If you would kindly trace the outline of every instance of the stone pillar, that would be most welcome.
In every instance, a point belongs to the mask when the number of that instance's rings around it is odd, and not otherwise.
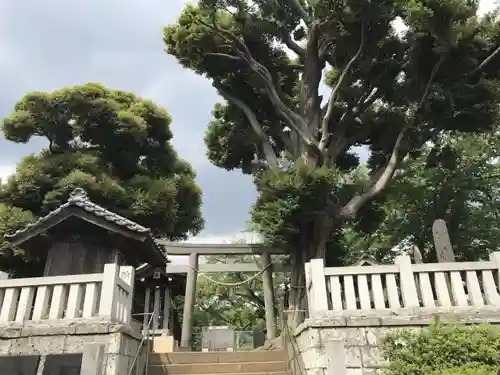
[[[154,331],[158,331],[159,328],[160,310],[161,295],[160,293],[161,291],[159,286],[155,286],[154,301],[154,308],[153,327]]]
[[[453,250],[445,221],[441,219],[438,219],[434,221],[432,228],[434,243],[436,251],[437,259],[439,263],[455,262],[455,256]]]
[[[193,317],[196,294],[196,287],[198,264],[198,253],[191,253],[189,256],[189,267],[187,275],[185,295],[184,303],[181,342],[181,347],[186,348],[190,347],[192,340]]]
[[[89,344],[84,347],[82,358],[82,362],[80,375],[101,375],[103,366],[104,354],[104,344]]]
[[[264,293],[265,311],[266,324],[267,334],[267,339],[270,340],[274,339],[276,336],[276,324],[275,305],[274,290],[272,274],[272,266],[269,264],[271,263],[270,256],[268,252],[263,252],[260,256],[261,263],[261,267],[264,267],[268,266],[263,272],[262,276]]]
[[[149,322],[151,318],[149,314],[150,302],[151,291],[150,287],[147,287],[145,291],[144,313],[143,320],[143,334],[146,335],[150,327],[148,327]]]
[[[166,331],[170,334],[169,319],[170,319],[171,299],[170,291],[169,286],[165,286],[164,295],[163,319],[163,324],[162,329]]]

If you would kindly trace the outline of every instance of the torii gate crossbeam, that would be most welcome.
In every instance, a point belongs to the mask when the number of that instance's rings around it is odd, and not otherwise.
[[[275,302],[272,278],[272,269],[270,257],[271,254],[286,254],[282,249],[272,249],[260,244],[199,244],[177,243],[161,240],[156,240],[157,244],[165,249],[167,255],[180,255],[189,256],[189,262],[187,266],[187,275],[183,316],[183,320],[181,340],[180,346],[185,348],[190,346],[192,339],[193,317],[194,307],[195,303],[197,274],[199,269],[199,255],[258,255],[260,259],[260,265],[253,265],[263,270],[262,275],[264,290],[264,296],[267,334],[268,339],[274,339],[276,336],[276,317],[274,308]],[[223,272],[234,271],[234,265],[222,265],[217,272]],[[171,265],[167,267],[167,275],[170,266],[174,270],[176,266]],[[202,272],[209,272],[209,267],[205,270],[199,270]]]

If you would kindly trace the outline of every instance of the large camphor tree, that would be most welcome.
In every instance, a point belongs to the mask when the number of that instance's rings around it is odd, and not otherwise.
[[[229,170],[238,169],[254,175],[259,197],[252,210],[252,223],[267,243],[288,248],[293,268],[289,309],[304,308],[304,263],[312,258],[328,258],[336,232],[347,222],[363,222],[369,211],[377,208],[375,204],[404,162],[418,155],[422,146],[434,141],[446,131],[469,132],[488,132],[496,122],[499,108],[500,25],[495,14],[484,17],[477,17],[478,1],[469,0],[199,0],[198,5],[186,5],[176,24],[164,28],[164,40],[167,52],[176,57],[182,65],[210,79],[226,103],[216,105],[206,136],[209,158],[213,164]],[[359,158],[352,150],[361,145],[369,152],[368,166],[370,177],[358,172]],[[328,93],[324,98],[320,93],[322,81]]]
[[[167,112],[150,101],[142,99],[129,92],[108,89],[99,84],[91,83],[50,92],[32,92],[27,94],[16,104],[13,112],[3,119],[3,134],[7,140],[19,143],[26,143],[33,137],[44,137],[49,145],[38,154],[24,157],[17,166],[16,173],[0,186],[0,268],[20,275],[36,273],[36,267],[40,266],[39,254],[27,254],[3,241],[3,236],[46,214],[66,202],[70,192],[77,187],[85,189],[90,199],[108,209],[150,228],[155,236],[172,240],[181,240],[198,233],[204,224],[201,214],[201,191],[195,183],[195,173],[187,162],[179,158],[172,146],[171,119]]]

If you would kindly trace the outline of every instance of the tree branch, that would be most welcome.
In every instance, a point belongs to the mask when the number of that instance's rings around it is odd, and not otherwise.
[[[231,322],[221,314],[221,313],[210,307],[206,306],[200,302],[197,303],[200,308],[200,309],[209,314],[211,314],[213,315],[220,320],[230,325],[231,325]]]
[[[263,129],[254,112],[242,101],[229,93],[223,88],[221,83],[214,79],[214,85],[224,98],[236,106],[243,111],[249,122],[252,128],[257,135],[261,140],[263,152],[266,160],[271,168],[278,169],[279,165],[277,156],[270,142],[268,137],[263,130]]]
[[[297,10],[300,14],[305,24],[308,26],[311,24],[311,20],[306,10],[300,3],[298,0],[288,0],[288,3]]]
[[[264,308],[265,308],[265,305],[264,301],[255,294],[246,283],[241,285],[244,289],[245,293],[243,294],[236,294],[238,295],[249,300],[257,305],[257,307]],[[242,283],[244,280],[240,273],[236,273],[236,276]]]
[[[292,39],[291,35],[286,32],[284,32],[281,38],[283,42],[287,47],[298,55],[298,56],[303,57],[305,56],[305,49],[301,47]]]
[[[362,95],[354,107],[350,108],[343,113],[339,121],[339,128],[335,142],[330,142],[327,154],[325,157],[325,163],[336,160],[340,153],[344,151],[347,146],[348,148],[353,139],[349,138],[346,138],[345,133],[350,119],[356,120],[360,123],[362,123],[358,117],[382,95],[377,88],[373,88],[372,90]]]
[[[239,57],[224,53],[218,53],[212,52],[214,53],[205,53],[204,56],[211,56],[222,57],[227,59],[241,62],[242,61],[240,57]]]
[[[321,97],[319,94],[319,87],[325,62],[319,55],[319,41],[320,25],[317,23],[313,23],[310,29],[304,58],[305,60],[305,68],[303,78],[304,93],[302,99],[302,106],[310,129],[318,129],[321,115]]]
[[[395,172],[399,163],[402,159],[401,150],[403,142],[406,132],[416,124],[419,113],[429,94],[432,84],[437,73],[445,58],[444,53],[436,63],[431,73],[423,93],[416,108],[413,116],[413,120],[403,127],[397,137],[389,160],[385,167],[375,173],[372,186],[363,194],[353,197],[345,206],[341,208],[339,216],[344,219],[353,219],[362,206],[374,198],[387,187]]]
[[[340,88],[349,71],[354,64],[360,57],[363,49],[365,38],[365,24],[363,20],[361,22],[361,41],[358,49],[354,56],[350,59],[348,63],[342,72],[336,84],[332,90],[330,96],[327,107],[327,110],[322,122],[322,135],[318,147],[321,153],[325,154],[327,148],[329,143],[330,135],[329,126],[333,113],[335,99]]]
[[[292,110],[282,101],[274,84],[272,76],[268,69],[253,58],[252,54],[244,42],[230,31],[220,28],[214,20],[213,25],[211,25],[197,17],[197,22],[214,31],[227,40],[231,42],[232,49],[247,65],[249,69],[258,75],[261,79],[265,87],[269,98],[278,113],[297,134],[299,134],[303,142],[309,146],[316,146],[316,142],[309,132],[306,121],[299,115]]]
[[[409,126],[405,126],[400,132],[395,142],[391,156],[385,168],[378,171],[375,175],[375,181],[368,191],[361,195],[358,195],[352,198],[340,211],[340,216],[345,219],[353,219],[361,207],[377,195],[387,186],[395,171],[400,158],[400,151],[405,134]]]
[[[256,158],[257,159],[252,160],[251,165],[252,170],[262,170],[269,169],[269,165],[267,162],[260,160]]]
[[[497,48],[486,58],[475,68],[470,72],[466,75],[469,76],[473,75],[475,74],[482,70],[488,63],[500,53],[500,46]]]

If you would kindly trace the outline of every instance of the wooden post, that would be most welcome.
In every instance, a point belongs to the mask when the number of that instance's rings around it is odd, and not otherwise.
[[[260,256],[261,263],[260,266],[265,268],[262,275],[264,294],[265,312],[267,335],[267,339],[270,340],[274,339],[276,336],[276,324],[275,303],[274,288],[273,284],[272,271],[272,267],[269,252],[263,252]]]
[[[198,253],[191,253],[189,256],[189,267],[187,275],[185,295],[184,303],[182,328],[181,339],[181,348],[190,348],[192,341],[193,315],[196,296],[196,283],[198,271]]]
[[[455,262],[455,258],[452,247],[447,228],[445,221],[441,219],[438,219],[434,221],[432,228],[435,248],[436,249],[437,259],[439,263]]]
[[[403,307],[408,308],[419,307],[420,305],[418,298],[417,290],[410,257],[407,255],[401,255],[396,257],[395,262],[399,267],[399,279],[400,285],[403,301]]]

